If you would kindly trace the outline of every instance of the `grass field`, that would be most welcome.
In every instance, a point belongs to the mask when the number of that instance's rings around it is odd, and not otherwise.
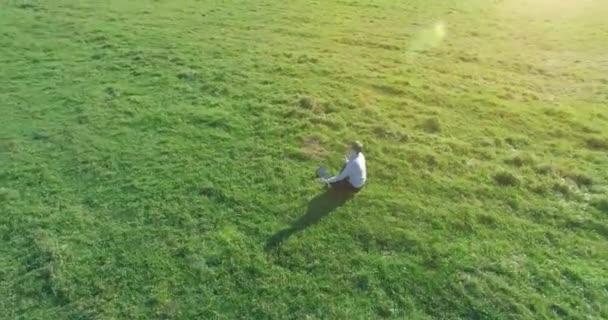
[[[409,0],[244,1],[182,0],[0,0],[0,319],[608,319],[608,2],[601,0]],[[331,204],[312,174],[320,163],[339,170],[346,142],[354,138],[365,142],[369,176],[368,186],[354,198]]]

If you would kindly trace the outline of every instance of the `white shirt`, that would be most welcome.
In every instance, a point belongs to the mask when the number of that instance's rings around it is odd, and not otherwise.
[[[348,159],[346,164],[344,168],[340,174],[334,177],[327,179],[327,183],[332,183],[340,181],[347,179],[352,186],[356,188],[362,188],[366,181],[366,161],[363,153],[359,152],[359,153],[354,154]]]

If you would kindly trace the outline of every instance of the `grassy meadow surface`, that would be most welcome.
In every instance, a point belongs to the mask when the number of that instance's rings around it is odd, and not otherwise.
[[[439,0],[215,1],[211,0],[0,0],[0,319],[600,319],[608,317],[608,2],[601,0]],[[357,197],[332,202],[312,174],[320,163],[339,170],[345,142],[355,138],[367,144],[369,183]]]

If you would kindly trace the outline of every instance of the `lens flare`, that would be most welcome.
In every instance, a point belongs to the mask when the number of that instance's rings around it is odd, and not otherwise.
[[[447,35],[447,28],[444,22],[440,21],[433,24],[433,25],[422,30],[416,34],[411,42],[408,47],[408,52],[420,52],[428,50],[438,46],[441,44]]]
[[[436,38],[443,40],[443,39],[446,35],[446,30],[445,25],[443,22],[439,22],[434,26],[434,30]]]

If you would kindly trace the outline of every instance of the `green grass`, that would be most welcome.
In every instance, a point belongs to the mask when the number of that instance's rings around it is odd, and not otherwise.
[[[477,0],[445,1],[343,0],[311,1],[109,0],[0,0],[0,319],[532,319],[608,319],[608,64],[606,60],[608,3],[601,0]],[[357,138],[367,145],[369,181],[364,191],[340,206],[328,204],[312,174],[320,163],[338,170],[346,141]]]

